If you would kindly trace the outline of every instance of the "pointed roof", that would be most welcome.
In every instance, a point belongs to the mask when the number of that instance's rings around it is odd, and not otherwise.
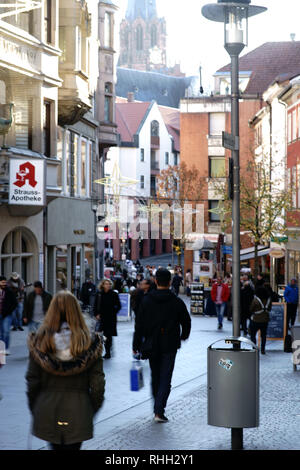
[[[139,131],[142,124],[151,108],[152,102],[116,102],[116,121],[118,128],[118,132],[121,138],[121,142],[134,143],[134,137]]]
[[[142,18],[147,21],[153,18],[157,18],[156,0],[128,0],[128,4],[127,8],[126,17],[127,20],[133,21],[138,18]]]
[[[288,74],[289,76],[298,75],[300,68],[300,41],[288,41],[284,42],[268,42],[241,57],[239,61],[239,70],[251,72],[250,80],[244,93],[255,94],[261,94],[265,92],[275,79],[283,74]],[[230,63],[217,71],[217,75],[221,75],[225,72],[230,72],[231,68]]]

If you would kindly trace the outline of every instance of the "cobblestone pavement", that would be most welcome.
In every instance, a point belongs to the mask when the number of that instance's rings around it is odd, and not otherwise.
[[[166,412],[170,422],[165,424],[153,423],[152,404],[150,389],[150,373],[148,363],[144,361],[144,372],[145,386],[140,392],[129,392],[129,370],[132,362],[131,347],[133,323],[119,323],[118,330],[119,336],[114,339],[114,357],[104,363],[106,379],[106,396],[104,405],[95,418],[94,438],[84,443],[83,449],[122,450],[163,450],[230,449],[230,430],[207,426],[207,402],[206,387],[207,347],[216,340],[232,335],[232,323],[224,320],[224,331],[217,330],[217,319],[212,317],[192,317],[192,332],[189,340],[183,344],[177,356],[172,385],[172,389]],[[260,428],[244,430],[244,449],[300,449],[300,397],[299,393],[300,367],[297,372],[293,371],[291,355],[283,352],[283,345],[281,341],[267,342],[267,355],[261,356],[260,367]],[[27,407],[25,382],[24,377],[27,365],[26,331],[22,332],[12,332],[11,355],[7,359],[7,365],[0,370],[0,388],[3,398],[0,402],[0,424],[5,427],[5,432],[0,433],[0,449],[27,449],[30,423],[30,415]],[[33,437],[29,447],[33,449],[47,449],[45,442]],[[226,406],[226,396],[223,404]]]

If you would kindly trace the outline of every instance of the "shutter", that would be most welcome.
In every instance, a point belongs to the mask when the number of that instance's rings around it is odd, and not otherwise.
[[[223,131],[225,131],[225,113],[211,113],[210,116],[210,135],[216,135],[221,136]]]
[[[32,145],[31,138],[32,140],[32,101],[28,98],[24,92],[24,86],[23,88],[16,85],[13,91],[14,99],[15,107],[14,105],[15,123],[16,147],[26,149],[31,149]]]

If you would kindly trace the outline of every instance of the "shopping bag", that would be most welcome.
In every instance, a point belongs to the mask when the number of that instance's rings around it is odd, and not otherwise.
[[[132,367],[130,370],[130,387],[131,391],[139,391],[144,386],[143,373],[143,368],[140,361],[137,361],[133,362]]]

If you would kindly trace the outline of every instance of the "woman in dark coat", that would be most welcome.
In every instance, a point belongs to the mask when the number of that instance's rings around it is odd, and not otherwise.
[[[104,394],[105,382],[103,370],[102,347],[99,337],[92,339],[81,312],[77,299],[69,292],[60,292],[53,298],[43,323],[37,332],[30,335],[28,341],[30,356],[28,369],[26,374],[28,402],[33,419],[33,433],[36,437],[49,442],[52,450],[79,450],[82,442],[93,437],[93,417],[102,405]]]
[[[112,281],[105,279],[100,283],[99,287],[99,291],[96,295],[94,310],[94,314],[99,323],[98,331],[101,331],[106,338],[105,343],[105,359],[111,359],[112,336],[117,336],[117,312],[121,309],[121,305],[118,293],[112,290]]]

